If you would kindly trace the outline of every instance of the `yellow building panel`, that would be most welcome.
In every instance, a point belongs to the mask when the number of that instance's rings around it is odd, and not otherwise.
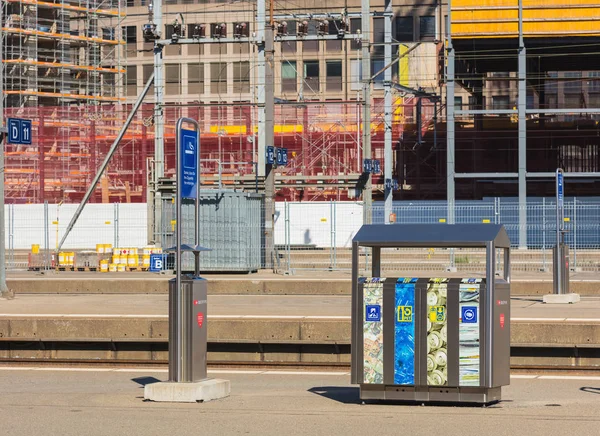
[[[523,29],[525,36],[533,37],[554,36],[600,36],[599,0],[523,0]],[[452,5],[452,25],[451,29],[453,38],[474,38],[517,37],[518,31],[518,0],[453,0]]]
[[[518,0],[452,0],[452,9],[475,9],[481,7],[500,8],[513,6],[518,8]]]

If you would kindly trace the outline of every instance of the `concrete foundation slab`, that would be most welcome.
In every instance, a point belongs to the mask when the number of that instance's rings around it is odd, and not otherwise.
[[[144,385],[144,399],[157,402],[186,402],[190,403],[197,402],[205,402],[230,396],[230,381],[222,379],[207,379],[199,382],[184,383],[184,382],[161,382]]]
[[[567,294],[548,294],[543,296],[543,303],[550,304],[571,304],[580,302],[580,295],[573,293],[569,293]]]

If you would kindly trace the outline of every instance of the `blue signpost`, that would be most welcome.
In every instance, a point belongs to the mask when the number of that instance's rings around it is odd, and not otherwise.
[[[8,129],[8,142],[13,144],[17,144],[32,145],[32,121],[28,120],[13,118],[9,118],[7,123]]]
[[[192,130],[180,129],[179,134],[179,141],[181,161],[180,167],[181,187],[181,198],[192,199],[197,199],[198,175],[198,131]]]

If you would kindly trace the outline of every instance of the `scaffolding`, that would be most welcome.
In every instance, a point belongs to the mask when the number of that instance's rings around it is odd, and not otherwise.
[[[6,182],[7,200],[16,202],[70,201],[70,195],[84,190],[94,174],[102,148],[98,136],[111,134],[101,130],[118,128],[113,122],[105,123],[104,118],[115,118],[115,113],[121,113],[124,52],[121,24],[126,15],[125,0],[62,0],[48,1],[26,0],[2,0],[3,85],[5,116],[31,119],[33,124],[33,143],[29,146],[7,144],[6,152]]]

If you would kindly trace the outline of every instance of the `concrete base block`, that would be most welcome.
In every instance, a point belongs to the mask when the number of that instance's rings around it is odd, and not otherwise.
[[[573,293],[569,293],[567,294],[548,294],[543,296],[543,303],[550,304],[571,304],[580,302],[580,295]]]
[[[144,385],[144,399],[159,402],[203,402],[228,397],[230,394],[230,381],[221,379],[207,379],[202,381],[189,383],[183,382],[161,382]]]

